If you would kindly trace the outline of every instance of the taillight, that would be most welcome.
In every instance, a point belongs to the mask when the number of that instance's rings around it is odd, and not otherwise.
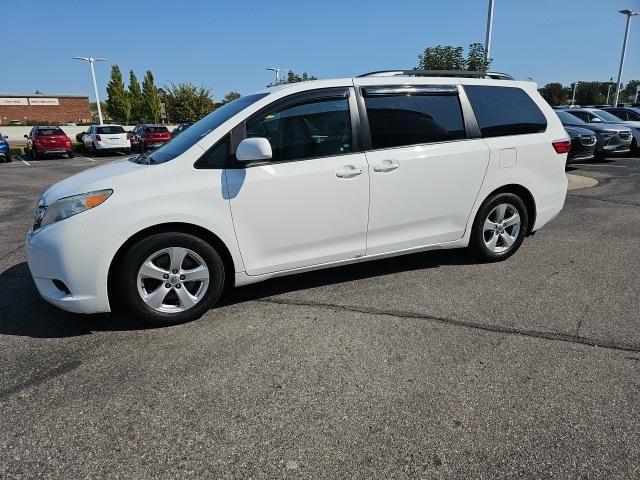
[[[96,139],[97,141],[101,141],[101,138],[99,134],[96,134]]]
[[[571,140],[569,137],[565,137],[565,138],[558,140],[552,142],[552,144],[557,154],[564,154],[569,152],[571,147]]]

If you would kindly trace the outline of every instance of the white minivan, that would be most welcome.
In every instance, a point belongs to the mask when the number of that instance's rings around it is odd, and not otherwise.
[[[351,78],[286,84],[242,97],[216,110],[158,150],[88,170],[53,185],[39,199],[33,227],[27,237],[28,264],[39,292],[49,302],[69,311],[86,313],[107,312],[117,306],[155,324],[173,324],[198,318],[218,301],[225,285],[240,286],[282,275],[433,249],[469,247],[481,261],[504,260],[516,251],[525,237],[553,219],[563,207],[567,189],[565,163],[570,141],[558,117],[538,93],[535,83],[516,81],[503,74],[458,72],[388,71]]]

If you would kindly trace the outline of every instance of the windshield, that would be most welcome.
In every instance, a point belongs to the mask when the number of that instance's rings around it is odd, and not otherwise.
[[[214,130],[219,126],[246,108],[267,95],[267,93],[263,93],[241,97],[215,110],[197,122],[192,125],[182,133],[163,146],[154,151],[149,154],[142,155],[133,159],[137,163],[145,163],[154,164],[163,163],[174,159]]]
[[[120,134],[125,133],[124,127],[120,126],[99,126],[101,127],[97,127],[97,133],[100,134]]]
[[[585,124],[586,122],[579,118],[565,111],[556,111],[556,113],[559,118],[563,124],[568,125]]]
[[[611,122],[620,123],[621,119],[610,113],[605,111],[597,110],[599,111],[591,112],[603,120],[607,122]]]

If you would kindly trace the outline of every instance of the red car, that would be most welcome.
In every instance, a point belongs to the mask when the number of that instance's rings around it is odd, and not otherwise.
[[[34,160],[38,159],[51,154],[66,154],[71,159],[74,155],[70,138],[65,134],[63,130],[56,126],[34,126],[28,135],[24,135],[27,140],[27,145]]]
[[[132,150],[138,149],[141,153],[150,148],[156,148],[163,145],[172,139],[171,134],[166,126],[158,124],[138,124],[132,131],[128,133],[128,137],[131,143]]]

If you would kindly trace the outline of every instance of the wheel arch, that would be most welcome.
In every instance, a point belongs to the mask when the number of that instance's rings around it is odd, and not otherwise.
[[[110,264],[107,277],[107,292],[110,304],[113,310],[114,298],[113,294],[115,291],[114,284],[117,271],[122,263],[125,254],[129,248],[137,242],[148,236],[160,233],[168,233],[172,232],[189,234],[199,238],[207,242],[214,247],[222,259],[226,273],[225,278],[225,289],[233,286],[235,278],[235,265],[231,254],[227,246],[216,234],[205,228],[194,224],[178,222],[170,222],[168,223],[158,224],[144,228],[130,237],[119,247]]]
[[[482,203],[486,202],[486,199],[496,194],[505,193],[511,193],[519,196],[524,203],[527,210],[528,217],[529,222],[527,230],[527,235],[531,234],[535,224],[537,212],[535,200],[529,189],[519,184],[506,184],[494,190],[488,194]]]

